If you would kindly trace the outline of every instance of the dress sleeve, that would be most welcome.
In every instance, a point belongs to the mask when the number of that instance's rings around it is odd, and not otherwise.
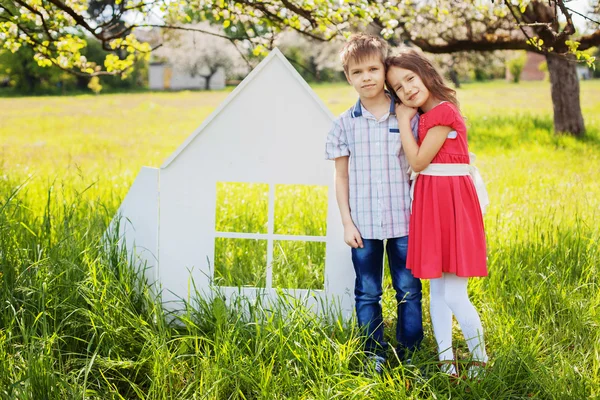
[[[457,115],[457,111],[453,105],[449,101],[441,104],[429,111],[426,115],[425,127],[427,131],[428,130],[436,126],[446,126],[450,127],[455,130],[456,128]]]
[[[332,160],[344,156],[350,156],[346,132],[341,125],[341,121],[335,120],[333,125],[327,137],[326,142],[325,159]]]

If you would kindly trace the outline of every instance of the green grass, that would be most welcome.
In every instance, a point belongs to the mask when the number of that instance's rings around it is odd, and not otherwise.
[[[159,166],[226,96],[228,92],[147,93],[89,96],[0,99],[1,178],[0,183],[0,399],[225,399],[292,398],[315,399],[412,398],[579,399],[600,397],[600,292],[600,186],[597,176],[600,164],[600,81],[582,82],[582,106],[589,135],[583,140],[553,135],[549,84],[537,82],[514,85],[501,82],[465,85],[458,93],[469,128],[469,139],[492,200],[486,219],[490,277],[470,281],[470,295],[482,318],[491,366],[489,375],[481,382],[465,381],[455,385],[436,371],[434,344],[426,299],[424,303],[426,338],[417,360],[422,372],[404,369],[393,357],[381,379],[361,375],[360,338],[353,325],[319,320],[288,298],[281,298],[280,314],[257,303],[226,307],[220,299],[190,303],[180,326],[172,325],[140,276],[114,247],[105,248],[99,240],[141,166]],[[266,232],[267,198],[263,186],[248,187],[227,184],[218,189],[217,231]],[[318,188],[280,186],[274,221],[276,233],[322,235],[325,216],[312,212],[327,199]],[[323,276],[323,246],[277,242],[274,247],[273,286],[318,288]],[[265,250],[255,244],[235,245],[225,241],[217,248],[216,271],[219,279],[235,284],[257,284],[263,279]],[[314,89],[336,115],[352,105],[356,98],[348,85],[321,85]],[[388,338],[391,342],[396,310],[390,280],[386,274],[384,312]],[[466,347],[457,325],[454,334],[458,354],[465,359]],[[301,190],[309,191],[314,203],[297,202]]]

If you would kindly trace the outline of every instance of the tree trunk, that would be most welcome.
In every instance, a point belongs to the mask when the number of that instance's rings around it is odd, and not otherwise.
[[[209,74],[205,75],[200,75],[205,78],[205,89],[206,91],[210,90],[210,81],[217,71],[217,69],[213,70],[214,69],[209,69]]]
[[[584,135],[585,129],[580,103],[580,87],[576,69],[576,62],[572,61],[560,56],[549,54],[546,57],[551,85],[551,92],[554,114],[554,127],[556,133],[566,133],[574,136],[581,137]]]
[[[460,88],[460,83],[459,79],[458,74],[454,68],[451,68],[449,72],[449,76],[452,82],[454,83],[455,87],[456,88]]]

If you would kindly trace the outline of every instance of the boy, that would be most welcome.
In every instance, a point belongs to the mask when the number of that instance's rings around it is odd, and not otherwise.
[[[395,102],[392,96],[384,90],[385,76],[384,63],[387,52],[387,44],[377,37],[359,33],[350,37],[340,54],[346,79],[360,95],[357,103],[335,120],[326,142],[326,158],[335,160],[335,184],[336,196],[344,227],[344,240],[351,247],[352,259],[356,276],[355,285],[355,304],[358,323],[366,335],[365,351],[375,372],[382,373],[387,345],[383,340],[383,322],[381,305],[384,245],[387,252],[393,286],[396,292],[398,320],[396,332],[399,358],[405,363],[410,364],[410,351],[417,349],[423,337],[421,302],[421,283],[406,267],[410,205],[408,166],[401,145],[397,120],[395,116]],[[418,120],[418,115],[411,121],[413,132],[417,130]]]

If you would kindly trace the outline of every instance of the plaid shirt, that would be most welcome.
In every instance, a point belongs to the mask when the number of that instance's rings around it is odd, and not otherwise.
[[[344,156],[349,156],[349,203],[352,220],[364,239],[385,239],[407,236],[410,213],[409,177],[407,171],[409,166],[401,146],[398,124],[395,114],[395,103],[392,98],[389,112],[378,120],[367,110],[362,107],[359,99],[355,105],[336,119],[327,137],[326,146],[326,158],[331,160]],[[419,118],[417,114],[410,123],[416,138]]]

